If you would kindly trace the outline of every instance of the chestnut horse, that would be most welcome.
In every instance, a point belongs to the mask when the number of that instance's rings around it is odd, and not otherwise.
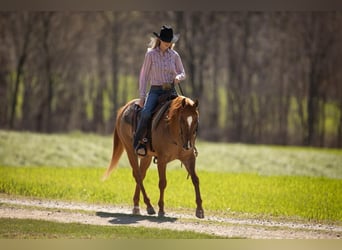
[[[107,178],[116,166],[124,150],[126,151],[132,170],[136,185],[133,201],[134,203],[133,214],[140,214],[139,204],[140,192],[141,191],[146,205],[148,214],[155,214],[155,211],[145,190],[143,183],[147,170],[153,157],[157,157],[157,163],[159,178],[159,183],[160,195],[158,204],[159,206],[158,216],[164,216],[164,192],[167,183],[166,178],[166,167],[168,163],[178,158],[185,167],[192,180],[195,191],[197,208],[196,209],[196,216],[199,218],[204,218],[204,212],[202,206],[202,202],[199,185],[199,179],[196,173],[195,168],[196,154],[195,143],[199,117],[198,106],[198,101],[193,101],[189,98],[179,96],[169,102],[169,108],[161,113],[161,116],[156,115],[152,120],[152,129],[151,133],[152,141],[152,149],[148,147],[146,156],[141,158],[136,155],[133,146],[133,132],[132,123],[126,120],[128,116],[132,117],[133,107],[138,100],[136,99],[129,102],[118,110],[114,132],[113,151],[111,161],[103,178]]]

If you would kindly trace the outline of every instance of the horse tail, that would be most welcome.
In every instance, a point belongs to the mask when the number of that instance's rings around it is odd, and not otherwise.
[[[113,145],[113,149],[112,158],[110,164],[107,169],[103,177],[102,178],[103,181],[107,179],[111,173],[117,166],[119,160],[124,150],[124,147],[122,142],[119,137],[117,127],[118,127],[118,123],[117,122],[114,132]]]

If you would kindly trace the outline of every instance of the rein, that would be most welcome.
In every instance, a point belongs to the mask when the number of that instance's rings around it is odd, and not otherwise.
[[[185,96],[180,83],[178,85],[180,92],[182,95],[183,96]]]

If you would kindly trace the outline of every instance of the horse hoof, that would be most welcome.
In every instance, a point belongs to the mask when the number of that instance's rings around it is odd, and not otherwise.
[[[196,212],[196,217],[200,218],[201,219],[205,218],[204,217],[204,211],[201,209],[197,209]]]
[[[132,211],[132,214],[135,215],[140,215],[140,208],[138,207],[134,207]]]
[[[158,217],[164,217],[165,216],[165,212],[163,211],[159,211],[158,213]]]
[[[152,215],[156,213],[153,207],[148,207],[147,209],[147,213],[150,215]]]

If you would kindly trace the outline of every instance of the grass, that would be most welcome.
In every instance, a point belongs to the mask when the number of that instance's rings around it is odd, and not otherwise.
[[[342,179],[342,150],[338,149],[323,149],[300,147],[289,147],[258,145],[254,145],[219,143],[213,143],[198,141],[197,146],[199,153],[196,166],[198,170],[214,172],[239,173],[251,173],[263,175],[312,176]],[[0,166],[42,166],[65,167],[101,167],[106,168],[110,160],[112,151],[112,136],[101,136],[93,134],[84,134],[77,132],[66,134],[37,134],[25,132],[17,132],[0,130]],[[129,168],[129,164],[125,153],[119,161],[119,168]],[[169,169],[179,169],[180,164],[178,160],[169,164]]]
[[[199,141],[197,145],[199,152],[197,167],[200,179],[203,203],[206,214],[218,214],[226,216],[242,216],[290,218],[297,218],[307,220],[342,222],[342,151],[335,149],[318,149],[314,148],[232,144],[222,143],[218,144]],[[51,135],[4,131],[0,131],[0,193],[52,199],[73,200],[94,203],[117,204],[130,205],[135,185],[126,156],[120,162],[119,167],[106,182],[99,181],[110,159],[112,147],[112,137],[78,133]],[[191,181],[186,179],[186,171],[180,168],[180,163],[176,161],[170,164],[167,174],[168,180],[165,201],[166,209],[187,209],[194,213],[195,207],[194,191]],[[151,201],[156,205],[159,195],[157,170],[155,165],[151,165],[145,183]]]
[[[42,134],[34,134],[25,132],[17,133],[19,132],[0,131],[0,165],[5,166],[59,166],[64,167],[87,166],[105,166],[109,163],[112,147],[112,141],[111,137],[97,136],[93,134],[87,134],[86,136],[80,133],[76,132],[69,134],[56,134],[52,135]],[[128,162],[120,162],[120,166],[124,165],[127,166]]]
[[[324,221],[342,221],[342,197],[340,192],[342,188],[342,181],[334,179],[297,176],[263,176],[255,174],[240,174],[207,172],[201,171],[199,175],[201,183],[202,196],[204,203],[204,208],[210,213],[224,215],[239,215],[247,214],[260,217],[270,216],[275,217],[302,218],[307,220]],[[131,170],[127,168],[119,169],[113,173],[110,179],[105,182],[100,181],[104,168],[78,168],[42,167],[23,167],[19,168],[7,167],[0,167],[0,192],[14,195],[80,201],[92,203],[115,204],[131,205],[131,202],[135,184],[131,174]],[[190,209],[195,210],[195,200],[193,188],[191,181],[186,179],[186,172],[182,169],[168,171],[168,186],[166,192],[166,209]],[[145,186],[153,203],[156,204],[159,196],[158,181],[158,175],[155,168],[149,171],[145,182]]]
[[[198,169],[215,172],[244,173],[253,173],[263,175],[307,176],[337,178],[342,179],[342,150],[334,149],[325,149],[302,147],[292,147],[278,146],[256,145],[217,143],[210,143],[201,141],[197,144],[199,151],[199,155],[197,164]]]
[[[163,229],[159,229],[139,227],[117,226],[105,226],[87,225],[76,223],[67,223],[69,224],[41,220],[21,219],[14,219],[0,218],[0,238],[3,239],[204,239],[223,238],[217,236],[206,234],[196,233],[189,231],[178,231]]]

